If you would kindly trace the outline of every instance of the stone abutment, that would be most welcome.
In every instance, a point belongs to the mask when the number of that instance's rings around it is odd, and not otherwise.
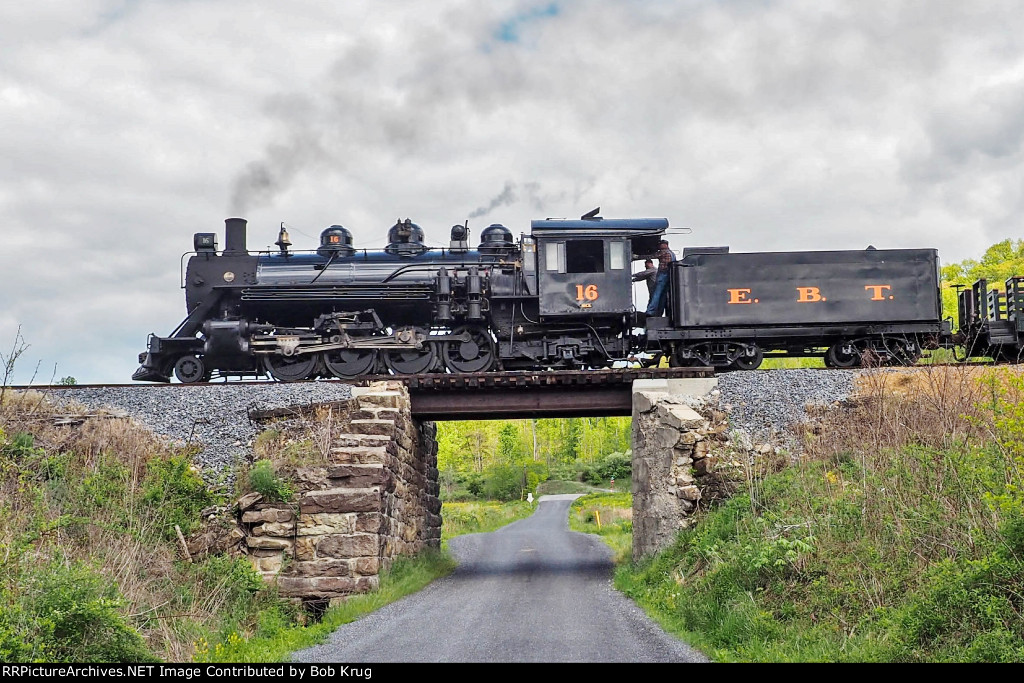
[[[271,435],[263,441],[278,440],[281,445],[274,459],[277,472],[294,490],[288,502],[267,500],[261,493],[250,493],[237,500],[234,529],[218,535],[236,539],[235,548],[241,550],[268,582],[275,583],[282,597],[326,605],[348,596],[377,588],[381,570],[388,568],[396,557],[440,546],[441,525],[435,423],[412,419],[408,391],[401,382],[382,382],[354,388],[351,400],[281,411],[260,419]],[[209,530],[192,541],[193,551],[211,547]]]
[[[716,379],[642,380],[633,383],[632,431],[633,559],[637,560],[660,551],[672,543],[679,531],[693,526],[696,511],[710,502],[730,495],[744,475],[743,463],[732,456],[728,446],[726,414],[718,408],[715,392]]]

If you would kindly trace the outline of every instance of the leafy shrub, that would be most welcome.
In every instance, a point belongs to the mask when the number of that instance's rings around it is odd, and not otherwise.
[[[562,463],[554,465],[550,469],[550,479],[565,481],[583,481],[583,473],[587,468],[584,462],[577,461],[569,463]]]
[[[463,475],[462,480],[466,488],[471,495],[478,498],[484,496],[484,491],[485,479],[483,475],[478,473],[473,472]]]
[[[496,465],[485,471],[483,494],[487,499],[503,501],[508,501],[521,498],[525,484],[525,473],[523,468],[513,465]]]
[[[285,502],[290,501],[294,493],[290,485],[279,477],[274,470],[272,463],[268,460],[260,460],[255,463],[249,474],[249,481],[254,491],[258,492],[267,500]]]
[[[903,657],[909,660],[929,658],[926,653],[945,650],[947,657],[969,661],[1024,661],[1024,628],[1019,617],[1024,601],[1024,561],[1003,549],[976,560],[943,560],[933,566],[921,591],[912,595],[899,620],[899,638],[906,648]]]
[[[524,467],[526,474],[526,486],[525,493],[532,493],[536,494],[538,486],[542,482],[547,480],[549,475],[547,466],[541,462],[535,462],[529,464]]]
[[[143,486],[143,502],[153,507],[157,513],[162,534],[167,538],[175,537],[174,525],[178,525],[184,534],[188,534],[200,524],[200,511],[216,502],[217,496],[211,492],[204,481],[192,468],[186,455],[180,454],[164,459],[156,459],[150,462],[146,479]]]
[[[5,606],[0,612],[0,661],[28,661],[89,663],[157,661],[146,648],[141,637],[121,613],[125,603],[114,584],[85,565],[77,562],[67,563],[58,555],[48,564],[33,571],[25,577],[18,596],[2,595]]]
[[[42,449],[34,447],[34,438],[32,434],[25,432],[16,432],[4,440],[5,441],[0,449],[0,453],[15,460],[21,460],[28,457],[37,456],[42,453]]]
[[[595,464],[593,468],[603,482],[612,479],[625,479],[631,476],[632,464],[632,452],[623,453],[615,452],[606,456]]]
[[[631,477],[632,456],[630,452],[623,453],[614,452],[586,467],[581,473],[581,480],[587,483],[598,485],[613,479],[622,480]]]
[[[535,492],[538,484],[547,479],[547,467],[541,462],[532,462],[525,465],[497,465],[486,469],[483,474],[483,484],[480,488],[482,497],[492,500],[507,501],[526,498],[527,493]]]
[[[67,466],[68,455],[63,453],[48,454],[45,449],[34,446],[34,438],[32,434],[24,432],[17,432],[8,439],[2,429],[0,429],[0,454],[14,462],[22,471],[34,472],[37,479],[44,480],[52,480],[61,478],[65,473]]]

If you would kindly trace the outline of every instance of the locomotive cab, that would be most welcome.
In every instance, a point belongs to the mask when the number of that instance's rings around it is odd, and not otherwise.
[[[629,240],[608,237],[598,238],[577,238],[562,236],[538,238],[540,313],[543,317],[585,314],[610,314],[626,312],[632,307],[629,262]]]
[[[649,253],[652,241],[656,246],[657,238],[668,226],[666,219],[616,220],[590,217],[577,220],[555,220],[533,221],[532,226],[537,245],[537,268],[539,284],[539,313],[544,318],[623,315],[633,310],[631,275],[630,265],[634,255]]]

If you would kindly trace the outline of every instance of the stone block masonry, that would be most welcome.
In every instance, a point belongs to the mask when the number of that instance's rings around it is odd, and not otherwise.
[[[632,468],[633,520],[633,559],[637,560],[663,549],[672,543],[679,531],[692,526],[694,513],[702,503],[728,496],[742,477],[743,464],[727,456],[727,415],[717,408],[717,401],[685,396],[686,387],[670,387],[655,386],[647,387],[635,382],[633,398]],[[714,385],[705,382],[693,393],[702,394],[712,391]]]
[[[396,557],[440,547],[441,525],[435,424],[412,420],[408,391],[400,382],[379,382],[364,388],[353,388],[353,399],[298,410],[290,422],[289,432],[305,427],[319,447],[318,453],[293,466],[287,478],[297,491],[291,503],[269,503],[252,494],[239,500],[240,523],[248,556],[267,581],[276,582],[281,596],[311,602],[330,603],[378,587],[380,570],[388,568]]]

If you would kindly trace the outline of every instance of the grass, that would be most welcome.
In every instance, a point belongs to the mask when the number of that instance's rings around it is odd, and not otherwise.
[[[774,369],[826,368],[822,357],[777,357],[769,354],[765,356],[760,369],[766,370]],[[954,352],[948,349],[935,349],[924,352],[918,365],[926,365],[942,363],[948,364],[957,362]]]
[[[822,358],[818,357],[773,357],[768,354],[764,359],[759,369],[788,369],[811,368],[820,368],[825,366]]]
[[[794,661],[1023,662],[1024,651],[1024,379],[1013,368],[927,368],[870,370],[862,375],[857,396],[844,407],[820,411],[800,432],[805,455],[785,470],[750,480],[740,494],[708,511],[668,549],[640,563],[630,564],[629,493],[597,492],[574,501],[569,527],[599,535],[616,550],[616,585],[670,630],[719,661]],[[278,661],[323,639],[331,630],[416,590],[451,570],[451,559],[437,552],[395,563],[375,593],[350,598],[312,625],[297,608],[280,600],[244,560],[216,557],[191,564],[179,560],[172,526],[187,526],[202,508],[218,501],[188,464],[189,450],[170,448],[125,419],[91,419],[74,428],[55,426],[52,410],[41,395],[7,392],[0,407],[0,576],[0,661],[86,661],[91,657],[107,661]],[[445,537],[492,530],[533,512],[529,503],[444,503]]]
[[[598,535],[612,549],[616,564],[627,562],[631,556],[632,548],[632,495],[627,492],[601,492],[589,494],[575,500],[570,507],[569,526],[571,530]]]
[[[865,374],[858,398],[844,409],[825,412],[804,431],[805,455],[797,465],[754,481],[739,495],[703,515],[695,528],[681,533],[672,547],[638,564],[619,567],[615,585],[639,603],[666,628],[719,661],[951,662],[1024,661],[1024,380],[1013,371],[960,368],[922,368],[913,372],[880,370]]]
[[[494,531],[510,523],[529,516],[533,513],[535,504],[524,501],[515,501],[504,503],[493,501],[480,501],[476,502],[444,502],[442,509],[442,542],[459,535]]]

